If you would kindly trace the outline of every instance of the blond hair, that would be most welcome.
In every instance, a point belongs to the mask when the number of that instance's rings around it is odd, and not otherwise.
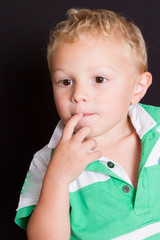
[[[47,49],[47,57],[49,68],[50,70],[50,58],[52,53],[54,49],[62,43],[65,42],[69,43],[73,43],[80,39],[80,37],[84,35],[91,34],[98,31],[102,36],[107,37],[115,36],[116,37],[124,42],[134,62],[138,72],[142,73],[148,70],[147,55],[146,46],[141,32],[139,28],[133,23],[122,16],[112,11],[107,10],[103,9],[92,10],[88,9],[68,9],[67,14],[68,18],[64,21],[62,21],[56,25],[55,29],[51,32]]]

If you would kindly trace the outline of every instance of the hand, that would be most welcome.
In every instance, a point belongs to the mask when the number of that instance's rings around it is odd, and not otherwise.
[[[73,135],[73,134],[75,127],[82,117],[82,114],[76,114],[68,121],[63,131],[62,137],[59,143],[55,149],[54,150],[48,169],[49,173],[46,173],[49,175],[55,180],[60,182],[61,183],[69,184],[79,176],[87,166],[90,163],[96,160],[101,156],[101,152],[99,151],[93,151],[96,146],[96,141],[93,139],[86,139],[89,134],[90,134],[92,130],[91,127],[84,127],[80,129],[77,133]],[[88,151],[92,150],[92,152]]]

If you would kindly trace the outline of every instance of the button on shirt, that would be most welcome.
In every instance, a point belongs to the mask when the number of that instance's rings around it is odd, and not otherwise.
[[[130,192],[130,186],[128,185],[124,185],[123,188],[122,188],[125,193],[126,193]]]
[[[109,162],[108,160],[107,165],[109,168],[114,168],[114,163],[110,161]]]

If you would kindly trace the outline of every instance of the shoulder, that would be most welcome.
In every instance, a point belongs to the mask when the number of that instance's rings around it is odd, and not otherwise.
[[[49,162],[51,154],[52,149],[47,146],[49,145],[47,145],[45,146],[34,154],[34,158],[32,159],[37,159],[43,162]]]
[[[34,154],[33,158],[30,164],[29,171],[30,172],[34,172],[35,174],[35,170],[37,172],[45,172],[47,168],[51,157],[52,149],[47,146],[49,145],[47,145],[45,146]]]
[[[47,145],[35,153],[30,165],[29,169],[26,176],[23,186],[20,197],[20,200],[18,205],[18,209],[30,206],[36,205],[40,194],[41,188],[46,170],[48,166],[50,160],[51,148],[48,148],[48,145]]]
[[[156,106],[149,105],[143,104],[137,104],[140,105],[154,120],[158,123],[160,123],[160,107]]]

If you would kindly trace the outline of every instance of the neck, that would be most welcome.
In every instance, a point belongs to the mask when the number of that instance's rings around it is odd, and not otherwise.
[[[119,124],[121,125],[116,126],[106,133],[97,137],[93,139],[95,139],[97,143],[97,148],[101,146],[113,145],[117,144],[121,141],[125,139],[130,136],[130,135],[135,134],[136,131],[131,122],[130,118],[127,116],[126,120],[121,123]]]

